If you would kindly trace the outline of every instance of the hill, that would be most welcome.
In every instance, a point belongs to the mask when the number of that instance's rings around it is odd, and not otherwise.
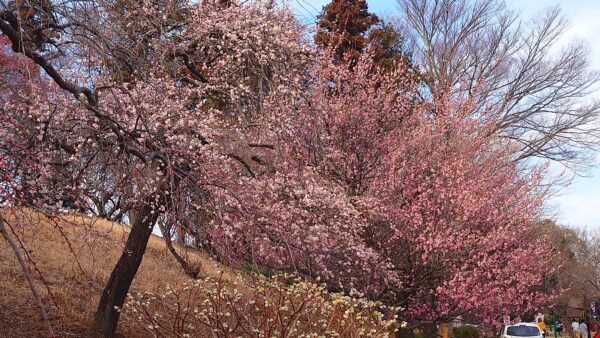
[[[8,222],[18,231],[38,269],[44,277],[45,284],[39,274],[35,274],[37,287],[49,309],[53,326],[62,337],[90,337],[90,319],[101,294],[104,285],[121,253],[128,231],[126,227],[108,221],[80,216],[66,216],[58,220],[51,220],[37,213],[26,212],[20,220],[13,215],[6,215]],[[16,258],[5,240],[0,238],[0,337],[46,337],[45,329],[32,299],[31,294]],[[176,285],[189,280],[167,249],[164,243],[159,237],[153,236],[150,241],[140,269],[133,283],[131,291],[161,292],[167,284]],[[220,270],[226,270],[226,274],[237,274],[231,269],[227,269],[200,252],[187,252],[194,264],[201,264],[203,276],[217,276]],[[123,337],[147,337],[147,333],[141,331],[125,317],[121,320],[119,332]]]
[[[186,276],[160,237],[152,237],[140,268],[129,291],[131,296],[125,304],[119,325],[118,337],[238,337],[311,337],[315,336],[360,337],[390,337],[395,328],[397,309],[386,307],[383,315],[379,303],[361,299],[355,294],[328,293],[325,286],[309,282],[297,276],[282,274],[266,277],[244,269],[236,269],[219,264],[204,253],[177,248],[181,255],[186,255],[192,264],[201,268],[201,280],[192,280]],[[128,234],[126,227],[103,220],[76,215],[68,215],[51,219],[30,211],[16,213],[5,211],[2,215],[23,242],[31,259],[36,285],[48,309],[53,327],[59,337],[94,337],[91,320],[105,283],[121,253]],[[0,240],[0,338],[33,337],[48,337],[17,261],[6,240]]]

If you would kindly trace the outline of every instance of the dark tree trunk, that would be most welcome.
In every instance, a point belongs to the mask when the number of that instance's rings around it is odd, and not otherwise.
[[[132,227],[123,252],[113,270],[104,290],[94,317],[94,324],[97,330],[106,338],[113,338],[115,334],[120,314],[114,307],[122,308],[131,284],[139,268],[155,223],[158,217],[158,212],[152,213],[152,208],[149,204],[132,212],[130,216]]]

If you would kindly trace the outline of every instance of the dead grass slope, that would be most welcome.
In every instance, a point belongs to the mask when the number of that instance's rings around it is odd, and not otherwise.
[[[37,213],[25,212],[20,216],[14,212],[5,210],[3,213],[12,227],[18,231],[38,269],[42,272],[46,283],[35,273],[37,286],[47,306],[56,332],[62,337],[92,337],[90,321],[104,286],[114,265],[121,254],[127,235],[127,228],[110,222],[79,216],[65,216],[58,220],[51,220]],[[0,237],[0,338],[25,337],[43,337],[47,336],[18,263],[6,241]],[[164,243],[160,238],[152,236],[140,269],[132,285],[132,291],[158,292],[163,290],[167,284],[176,285],[188,279],[173,257],[167,251]],[[217,276],[219,270],[225,270],[227,275],[234,276],[236,272],[226,269],[203,254],[195,252],[188,252],[192,261],[202,266],[203,276]],[[126,318],[122,318],[119,328],[120,337],[147,337]]]

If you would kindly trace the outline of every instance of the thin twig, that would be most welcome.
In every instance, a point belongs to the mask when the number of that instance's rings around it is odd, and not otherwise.
[[[4,219],[0,214],[0,231],[11,247],[15,255],[21,266],[23,273],[26,278],[32,293],[33,297],[36,302],[40,312],[42,318],[46,326],[48,331],[49,337],[54,338],[56,337],[50,323],[49,317],[45,309],[45,307],[35,287],[33,279],[31,272],[28,267],[20,253],[16,244],[9,234],[4,225]]]

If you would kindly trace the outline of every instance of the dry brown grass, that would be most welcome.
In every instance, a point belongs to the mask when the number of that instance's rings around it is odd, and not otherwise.
[[[53,326],[61,337],[91,337],[90,321],[105,283],[113,267],[120,255],[128,233],[125,227],[107,221],[78,216],[65,216],[59,220],[53,221],[37,213],[25,212],[20,216],[12,211],[3,211],[4,215],[23,240],[38,268],[43,274],[52,295],[51,296],[38,274],[35,274],[38,288],[48,306]],[[0,337],[46,337],[45,330],[17,261],[5,240],[0,239]],[[175,260],[168,252],[163,241],[159,237],[152,237],[140,269],[132,285],[132,291],[158,292],[163,290],[167,284],[176,285],[188,280]],[[239,273],[225,268],[202,253],[188,252],[191,261],[202,266],[203,276],[217,276],[220,270],[225,270],[226,275],[232,276]],[[119,328],[121,337],[147,337],[126,318],[122,318]]]

